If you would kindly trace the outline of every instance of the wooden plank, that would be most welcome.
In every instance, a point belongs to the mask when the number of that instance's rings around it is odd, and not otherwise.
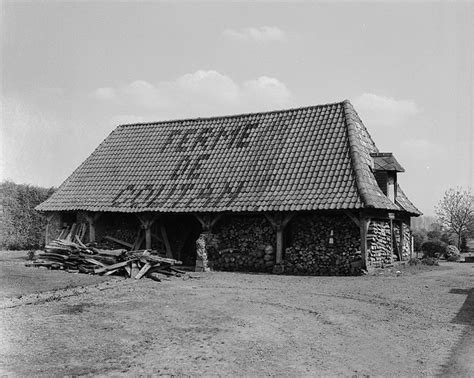
[[[181,274],[186,274],[186,272],[184,271],[171,266],[170,265],[169,269],[174,272]]]
[[[84,260],[90,263],[101,266],[102,267],[106,267],[107,265],[95,259],[91,258],[85,258],[82,260]]]
[[[85,249],[87,249],[87,246],[82,243],[78,235],[76,235],[75,238],[78,245]]]
[[[131,267],[128,265],[127,265],[124,267],[129,277],[131,278]]]
[[[138,273],[135,277],[137,280],[142,278],[147,272],[151,267],[152,266],[151,264],[147,262],[140,270]]]
[[[116,269],[111,270],[105,273],[104,275],[109,276],[107,275],[111,275],[117,272],[120,268],[116,268]]]
[[[131,277],[135,277],[138,274],[139,270],[138,266],[136,261],[132,261],[130,265],[131,269],[131,274],[130,272]]]
[[[104,236],[105,239],[115,242],[118,244],[125,246],[131,249],[133,248],[133,246],[132,244],[121,240],[110,236]]]
[[[160,227],[160,230],[166,250],[166,256],[169,258],[173,258],[173,254],[171,248],[167,235],[165,227],[162,224]]]
[[[76,223],[73,223],[71,226],[70,230],[65,239],[67,241],[71,241],[73,237],[75,234],[75,232],[77,225]]]
[[[110,270],[115,270],[113,269],[120,268],[126,266],[130,263],[131,260],[127,260],[129,261],[126,261],[118,263],[111,265],[105,267],[99,268],[94,269],[94,273],[98,274],[101,273],[106,272]]]
[[[169,271],[164,269],[158,268],[159,269],[153,268],[153,273],[159,273],[163,274],[167,276],[176,276],[176,273],[174,272]]]

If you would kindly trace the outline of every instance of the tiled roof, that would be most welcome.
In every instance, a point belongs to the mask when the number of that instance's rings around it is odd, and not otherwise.
[[[399,210],[380,190],[371,171],[372,159],[370,154],[379,152],[349,101],[338,103],[262,113],[124,125],[116,128],[47,201],[36,207],[42,211],[56,211],[75,210],[133,212],[156,211],[165,212],[282,211],[373,208]]]
[[[399,205],[402,210],[407,212],[414,216],[418,216],[422,215],[422,212],[416,208],[414,204],[410,201],[399,185],[397,183],[397,196],[396,201],[397,205]]]
[[[374,163],[374,171],[388,171],[405,172],[404,168],[400,165],[392,153],[372,153],[371,155],[373,159]]]

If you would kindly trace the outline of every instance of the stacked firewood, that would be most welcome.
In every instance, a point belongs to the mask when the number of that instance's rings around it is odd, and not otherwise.
[[[178,265],[182,263],[176,260],[159,256],[154,251],[144,250],[128,251],[124,249],[106,250],[96,248],[90,245],[84,245],[78,237],[75,242],[58,239],[54,240],[45,247],[45,251],[35,256],[33,261],[26,266],[45,267],[52,269],[60,269],[75,273],[99,274],[110,275],[117,275],[139,279],[146,276],[158,281],[165,277],[172,276],[178,276],[186,273],[174,267],[174,265]]]
[[[371,266],[378,267],[393,263],[392,262],[392,250],[391,245],[392,241],[390,227],[390,223],[386,221],[382,221],[372,220],[369,225],[367,237],[368,249],[368,262]]]
[[[217,270],[234,271],[270,272],[275,264],[275,255],[272,246],[268,246],[263,249],[260,248],[254,251],[246,252],[242,252],[236,249],[227,249],[219,251],[219,257],[213,261],[213,268]]]
[[[216,253],[211,253],[209,257],[212,263],[212,268],[218,270],[267,272],[271,271],[275,263],[275,255],[272,247],[267,248],[275,243],[275,232],[267,220],[263,217],[242,217],[233,217],[231,222],[221,222],[215,232],[218,236],[218,244],[216,249]]]
[[[296,218],[292,224],[293,236],[291,245],[285,249],[284,264],[284,273],[295,274],[328,275],[348,275],[359,274],[362,265],[358,230],[352,225],[351,220],[325,216],[308,216]]]

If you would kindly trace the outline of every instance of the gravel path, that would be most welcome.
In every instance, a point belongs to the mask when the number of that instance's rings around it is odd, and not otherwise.
[[[386,271],[379,275],[360,277],[305,277],[226,273],[193,274],[187,279],[176,278],[160,283],[145,279],[139,281],[118,279],[84,286],[40,293],[25,293],[22,298],[7,298],[2,301],[0,332],[3,341],[0,347],[0,370],[21,375],[136,375],[140,374],[199,375],[280,375],[291,376],[314,375],[403,375],[474,374],[469,355],[472,351],[474,264],[445,263],[441,268],[420,272],[402,269],[400,274]]]

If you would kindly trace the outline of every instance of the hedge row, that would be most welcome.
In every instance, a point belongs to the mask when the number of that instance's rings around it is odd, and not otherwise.
[[[0,249],[32,249],[41,248],[44,244],[44,234],[46,223],[46,217],[33,209],[38,205],[52,195],[54,188],[44,188],[28,185],[18,184],[8,181],[0,183]]]

